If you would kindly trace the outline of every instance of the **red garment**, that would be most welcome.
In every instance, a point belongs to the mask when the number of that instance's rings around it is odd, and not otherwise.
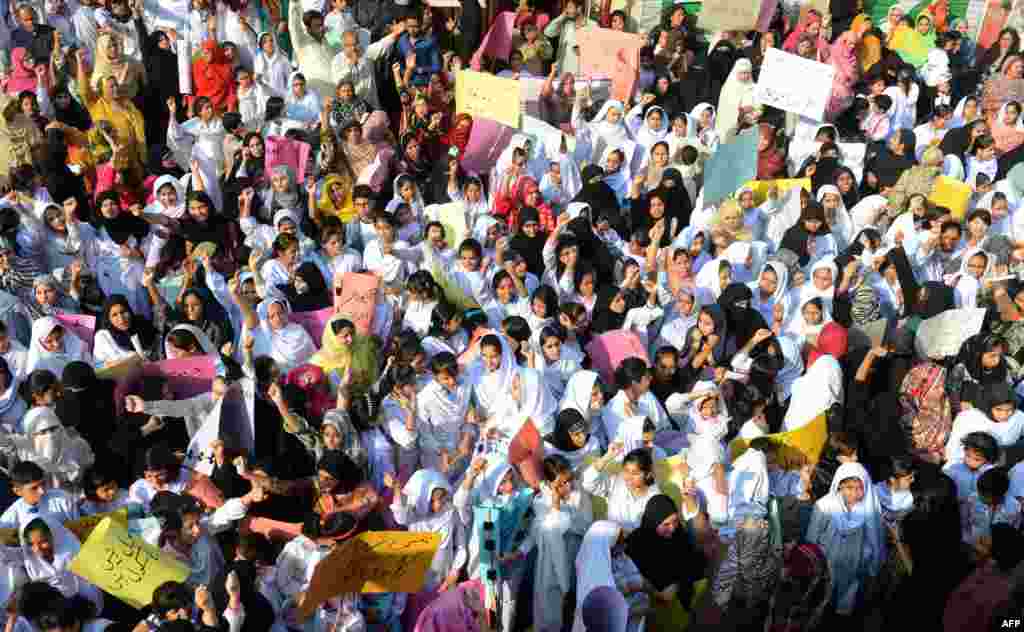
[[[518,182],[516,188],[515,202],[509,210],[509,228],[513,231],[517,230],[520,210],[525,206],[529,206],[526,202],[527,197],[532,193],[539,190],[539,186],[536,180],[531,177],[521,177]],[[541,232],[553,232],[556,226],[555,214],[549,205],[540,197],[538,202],[534,207],[538,213]]]
[[[767,149],[761,150],[759,145],[757,172],[757,180],[769,180],[778,178],[783,175],[785,167],[785,156],[776,146],[774,140],[774,128],[769,125],[761,124],[759,127],[761,146],[768,142]]]
[[[216,111],[222,113],[236,107],[237,103],[236,85],[233,76],[234,72],[230,63],[225,60],[223,51],[217,43],[211,40],[203,42],[203,53],[212,52],[212,60],[207,62],[203,56],[193,62],[192,74],[194,91],[194,97],[206,97],[210,99]]]
[[[809,351],[807,366],[808,370],[821,355],[830,355],[838,360],[845,356],[848,350],[848,330],[834,321],[831,321],[824,326],[818,336],[817,345]]]
[[[94,199],[103,193],[111,189],[116,190],[119,194],[119,202],[122,208],[127,209],[133,204],[141,201],[135,194],[135,193],[117,181],[118,172],[109,161],[96,167],[96,184],[94,194]]]
[[[442,140],[443,143],[446,147],[455,148],[458,152],[457,158],[460,162],[463,158],[471,135],[473,119],[471,115],[463,113],[456,116],[451,126],[449,131]],[[464,129],[460,129],[460,124],[465,121],[469,121],[469,126]]]

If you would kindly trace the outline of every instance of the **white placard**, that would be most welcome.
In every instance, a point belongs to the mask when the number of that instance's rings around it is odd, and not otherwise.
[[[189,43],[187,39],[179,39],[177,42],[177,50],[179,81],[179,91],[184,95],[192,94],[192,62]]]
[[[831,66],[807,59],[770,47],[766,52],[755,91],[755,97],[760,103],[805,116],[817,120],[823,120],[826,106],[830,98],[835,71]]]

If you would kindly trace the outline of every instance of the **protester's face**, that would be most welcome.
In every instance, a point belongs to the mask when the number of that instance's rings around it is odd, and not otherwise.
[[[182,544],[189,546],[195,543],[201,535],[201,529],[200,514],[185,514],[182,518],[182,525],[179,536]]]
[[[414,38],[418,37],[420,30],[420,23],[418,18],[414,17],[410,17],[405,21],[406,31],[410,37]]]
[[[624,312],[626,308],[626,302],[624,296],[620,291],[612,300],[609,305],[609,309],[614,312],[620,314]]]
[[[124,305],[120,304],[116,304],[111,307],[108,314],[108,318],[112,326],[119,331],[128,331],[131,326],[132,318],[131,311]]]
[[[739,81],[744,83],[752,81],[752,72],[748,70],[742,70],[737,73],[737,78]]]
[[[580,280],[579,287],[579,291],[582,296],[589,297],[593,295],[595,282],[592,274],[585,274]]]
[[[687,132],[687,123],[686,119],[680,118],[673,119],[672,128],[674,132],[677,136],[686,136]]]
[[[760,276],[759,283],[759,288],[764,296],[772,296],[778,288],[778,279],[776,274],[771,268],[766,268]]]
[[[52,353],[59,352],[63,347],[63,339],[64,333],[63,328],[57,327],[49,334],[41,340],[40,344],[45,350]]]
[[[972,237],[979,238],[983,237],[986,234],[989,227],[985,221],[979,217],[976,217],[969,222],[968,227]]]
[[[27,31],[33,32],[35,28],[35,14],[33,10],[28,8],[23,8],[18,11],[18,20],[22,28]]]
[[[545,358],[548,362],[555,362],[559,360],[561,355],[561,348],[562,344],[560,339],[554,336],[550,336],[544,340],[542,347],[542,351]]]
[[[35,554],[41,558],[52,561],[54,556],[51,539],[49,535],[38,529],[34,529],[28,533],[28,539],[30,547]]]
[[[985,352],[981,355],[981,364],[986,369],[993,369],[998,366],[1002,358],[1002,352],[999,348],[991,351]]]
[[[619,108],[615,107],[611,107],[606,113],[605,120],[609,123],[614,125],[617,124],[621,121],[622,112]]]
[[[972,471],[976,471],[988,462],[986,458],[978,451],[967,447],[964,451],[963,460],[964,464]]]
[[[274,38],[270,36],[265,36],[261,42],[261,48],[267,56],[272,56],[275,51],[275,47]]]
[[[1010,49],[1013,43],[1013,39],[1011,33],[1005,33],[1001,35],[999,42],[1001,50],[1005,51]]]
[[[160,202],[164,208],[173,208],[177,206],[178,198],[176,189],[171,184],[165,184],[159,189],[158,196]]]
[[[942,234],[940,240],[940,245],[943,250],[948,253],[953,252],[959,243],[960,241],[960,232],[955,229],[947,229]]]
[[[247,70],[242,70],[237,73],[237,78],[239,86],[244,89],[248,89],[252,84],[252,77]]]
[[[339,332],[336,336],[336,340],[340,343],[345,346],[350,346],[353,344],[354,336],[354,330],[350,327],[346,327]]]
[[[300,98],[305,96],[305,81],[299,78],[297,78],[292,81],[292,91],[295,96]]]
[[[797,46],[797,52],[798,56],[803,57],[808,57],[811,53],[811,43],[805,40],[800,40]]]
[[[903,144],[900,139],[898,133],[890,138],[888,145],[890,150],[891,151],[896,154],[903,154]]]
[[[575,2],[568,2],[564,4],[564,12],[566,16],[571,19],[576,19],[578,12],[578,8]]]
[[[25,500],[30,506],[36,506],[40,501],[42,496],[45,492],[45,486],[42,480],[28,483],[16,488],[20,493],[21,498]]]
[[[287,324],[287,315],[284,307],[279,303],[274,303],[267,309],[267,318],[271,328],[276,331],[284,328]]]
[[[849,173],[844,171],[839,174],[837,178],[837,186],[841,192],[849,192],[852,188],[854,184],[853,177]]]
[[[98,486],[95,491],[95,495],[101,502],[108,503],[114,499],[118,491],[118,486],[116,482],[111,482]]]
[[[621,166],[621,161],[617,152],[611,152],[608,156],[606,162],[606,171],[610,174],[618,172]]]
[[[1016,408],[1013,403],[1004,403],[993,407],[990,409],[992,418],[997,422],[1002,423],[1007,421],[1013,414]]]
[[[675,356],[671,354],[664,354],[658,358],[655,368],[656,373],[656,377],[662,380],[668,380],[675,374],[677,367],[677,361]]]
[[[501,365],[501,349],[493,346],[483,346],[481,349],[481,355],[485,367],[488,372],[493,372],[498,370]]]
[[[817,325],[821,323],[822,319],[822,313],[820,308],[814,303],[807,303],[803,308],[803,314],[805,321],[808,325]]]
[[[698,318],[698,326],[699,330],[703,336],[709,336],[715,332],[715,324],[713,318],[709,315],[705,313],[701,313]]]
[[[35,295],[37,302],[41,305],[52,306],[56,304],[57,300],[57,293],[55,289],[47,285],[40,285],[35,288]]]
[[[660,197],[651,197],[649,204],[649,214],[652,219],[659,220],[665,216],[665,205],[663,201]]]
[[[527,237],[532,238],[536,237],[539,231],[540,227],[539,222],[533,220],[529,220],[522,225],[522,231]]]
[[[711,125],[713,116],[711,108],[706,108],[701,111],[700,117],[699,115],[701,125],[706,128]]]
[[[1010,78],[1015,79],[1021,79],[1024,75],[1024,62],[1018,60],[1013,62],[1010,66],[1008,70],[1008,74]]]
[[[189,214],[191,218],[198,222],[205,222],[209,217],[209,207],[204,202],[197,200],[192,200],[189,204]]]
[[[323,33],[323,28],[324,24],[322,18],[316,17],[310,21],[310,24],[308,28],[308,32],[315,37],[320,37]]]
[[[917,30],[920,34],[924,35],[928,34],[931,28],[931,21],[927,19],[919,19],[917,23]]]
[[[815,287],[820,291],[828,290],[834,282],[832,270],[828,268],[825,268],[814,271],[813,278]]]
[[[863,482],[858,478],[851,478],[841,482],[839,486],[839,491],[847,507],[851,508],[863,500],[865,492]]]
[[[643,490],[647,488],[647,482],[646,478],[647,474],[635,463],[626,463],[622,470],[622,477],[628,488],[635,491],[639,490]]]
[[[333,425],[325,424],[322,428],[322,438],[324,443],[324,447],[329,450],[339,450],[341,446],[341,436],[337,429]]]

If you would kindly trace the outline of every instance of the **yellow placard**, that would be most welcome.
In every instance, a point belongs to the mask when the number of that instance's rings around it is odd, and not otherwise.
[[[125,380],[140,372],[143,364],[143,359],[136,354],[132,354],[124,359],[114,362],[106,364],[101,368],[96,370],[96,375],[97,379],[117,381]]]
[[[826,413],[822,412],[810,422],[798,429],[786,432],[764,435],[768,439],[780,447],[777,463],[782,469],[789,470],[797,469],[806,464],[816,464],[828,436]],[[746,451],[749,445],[749,440],[737,438],[729,444],[730,456],[734,460]]]
[[[467,224],[465,206],[460,201],[436,206],[436,218],[443,226],[445,230],[445,239],[449,247],[457,251],[463,240],[471,236]]]
[[[934,179],[932,190],[928,198],[934,205],[948,208],[956,220],[961,221],[965,216],[972,190],[968,184],[947,176],[941,175]]]
[[[776,185],[780,197],[784,196],[790,189],[800,187],[811,193],[812,187],[811,178],[799,178],[795,179],[757,180],[749,181],[742,186],[753,189],[755,205],[763,204],[767,198],[768,192],[772,185]]]
[[[669,496],[676,504],[677,508],[682,506],[682,498],[681,489],[683,482],[676,470],[685,460],[680,454],[668,458],[655,461],[654,466],[656,482],[662,493]],[[593,495],[592,500],[593,516],[598,520],[605,519],[607,515],[607,502],[602,498]],[[610,476],[617,476],[622,471],[622,464],[614,462],[607,465],[603,471]],[[588,466],[600,457],[588,457],[584,460]]]
[[[317,565],[304,601],[300,607],[300,618],[304,620],[312,615],[318,605],[339,594],[393,592],[416,593],[420,591],[434,556],[441,543],[441,535],[436,533],[397,531],[379,531],[363,533],[342,543]]]
[[[128,510],[124,508],[111,512],[105,512],[83,517],[72,521],[66,522],[63,526],[73,533],[83,543],[99,523],[105,518],[109,517],[126,525],[128,521]],[[0,545],[7,546],[16,546],[20,545],[18,529],[0,529]]]
[[[189,568],[163,551],[128,532],[126,524],[106,516],[94,529],[69,567],[72,572],[136,608],[142,608],[151,603],[154,589],[167,581],[184,582],[189,575]]]
[[[466,113],[472,116],[490,119],[513,128],[519,128],[521,109],[520,103],[521,89],[518,82],[512,79],[502,78],[489,74],[465,70],[457,72],[456,83],[456,99],[457,113]]]

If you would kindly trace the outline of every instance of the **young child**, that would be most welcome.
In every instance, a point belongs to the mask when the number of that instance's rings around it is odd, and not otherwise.
[[[888,139],[891,129],[891,117],[889,111],[892,106],[892,98],[886,93],[869,97],[869,105],[866,115],[860,124],[860,128],[864,133],[869,142],[882,142]]]
[[[850,615],[863,597],[862,591],[870,580],[878,575],[886,555],[881,509],[871,478],[863,466],[857,463],[845,463],[838,468],[831,484],[829,494],[815,504],[805,538],[808,543],[820,545],[829,562],[833,585],[833,602],[837,615]]]
[[[450,481],[460,478],[468,464],[465,459],[469,454],[476,439],[476,413],[470,409],[471,387],[460,380],[458,364],[455,355],[449,352],[442,352],[431,358],[430,365],[432,379],[418,394],[416,398],[419,422],[418,431],[421,463],[423,467],[446,473]]]
[[[898,533],[899,524],[902,520],[913,508],[913,496],[911,488],[915,475],[914,463],[909,459],[901,457],[893,457],[889,464],[889,479],[875,483],[875,492],[880,505],[883,522],[888,530],[894,530]]]
[[[85,516],[115,511],[125,507],[134,506],[129,499],[128,491],[120,488],[111,467],[105,464],[97,463],[86,470],[82,477],[82,485],[84,493],[84,498],[80,503],[80,512]]]
[[[79,508],[73,497],[64,491],[56,489],[47,489],[45,483],[46,474],[40,466],[30,461],[22,461],[11,467],[10,478],[14,494],[19,497],[0,517],[0,528],[18,528],[36,516],[51,517],[60,524],[75,520],[81,517]]]
[[[691,396],[694,396],[690,403],[689,412],[689,421],[686,432],[690,435],[690,442],[694,441],[696,437],[707,437],[720,441],[727,435],[730,418],[724,407],[724,403],[713,382],[702,381],[696,383],[691,391]]]
[[[507,461],[497,454],[491,453],[474,459],[464,480],[455,493],[454,504],[465,525],[473,525],[469,542],[469,578],[490,582],[489,571],[496,571],[500,581],[502,629],[509,630],[514,622],[518,591],[525,572],[523,562],[534,545],[528,515],[535,493],[533,489],[520,487],[517,473]],[[485,520],[477,518],[476,514],[482,504],[492,508],[480,517],[487,517],[497,531],[498,549],[487,549],[487,541],[493,542],[485,532]]]
[[[964,534],[965,542],[974,545],[976,549],[986,547],[985,540],[991,540],[993,524],[1007,524],[1016,530],[1020,530],[1022,519],[1020,502],[1009,495],[1010,480],[1006,470],[1000,466],[986,471],[978,479],[976,496],[968,514],[967,530]]]

